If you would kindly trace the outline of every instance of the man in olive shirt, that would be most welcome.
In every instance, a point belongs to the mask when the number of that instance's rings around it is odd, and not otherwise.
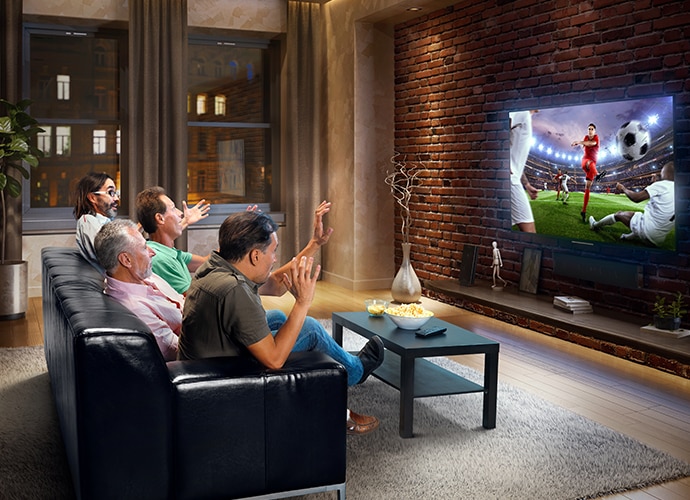
[[[363,382],[383,362],[384,348],[380,337],[373,337],[357,355],[352,355],[338,345],[318,321],[306,315],[313,299],[320,266],[313,267],[313,257],[296,258],[272,274],[278,245],[277,226],[269,216],[260,212],[247,211],[231,215],[223,223],[219,231],[219,250],[212,253],[208,261],[200,266],[187,293],[183,314],[183,331],[179,341],[179,359],[193,359],[221,356],[253,356],[267,368],[280,369],[292,351],[315,350],[324,352],[345,366],[348,374],[348,386]],[[288,289],[295,299],[294,307],[281,325],[277,322],[269,327],[259,294],[259,286],[271,283],[270,289]]]
[[[200,267],[188,291],[183,312],[183,333],[180,340],[180,359],[192,359],[231,355],[236,356],[251,354],[266,367],[274,369],[281,368],[291,351],[316,350],[325,352],[345,366],[348,372],[348,385],[362,383],[383,360],[383,345],[378,337],[372,338],[357,356],[353,355],[342,349],[316,320],[306,315],[313,299],[320,266],[313,270],[313,258],[302,257],[299,261],[295,259],[275,273],[271,273],[276,257],[278,242],[277,227],[271,217],[261,212],[241,212],[228,217],[221,226],[219,233],[219,250],[212,253],[208,261]],[[278,325],[274,332],[270,329],[258,290],[260,286],[270,280],[281,282],[295,297],[293,308],[282,325]]]

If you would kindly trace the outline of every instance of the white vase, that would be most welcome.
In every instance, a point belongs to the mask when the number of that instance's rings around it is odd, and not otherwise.
[[[418,302],[421,297],[422,288],[419,280],[410,262],[410,253],[411,243],[402,243],[403,260],[401,266],[396,275],[392,284],[391,293],[394,301],[401,303],[411,303]]]

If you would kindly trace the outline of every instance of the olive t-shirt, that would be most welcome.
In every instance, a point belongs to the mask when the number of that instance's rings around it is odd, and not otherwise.
[[[178,359],[195,359],[222,356],[233,356],[248,355],[246,347],[259,341],[271,334],[258,291],[259,285],[246,277],[214,251],[208,260],[198,270],[187,293],[184,307],[182,333],[179,340],[179,350]]]

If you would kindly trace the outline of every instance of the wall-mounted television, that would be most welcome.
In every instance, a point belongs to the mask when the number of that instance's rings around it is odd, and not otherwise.
[[[511,140],[511,182],[529,183],[535,190],[522,190],[536,199],[528,198],[534,221],[532,229],[539,234],[569,239],[574,244],[590,245],[605,244],[676,251],[675,206],[675,184],[668,178],[674,161],[673,97],[659,97],[536,109],[523,109],[510,112]],[[594,134],[598,140],[595,169],[598,175],[591,179],[587,198],[587,175],[583,167],[583,156],[591,157],[596,141],[590,134],[590,124],[595,125]],[[519,180],[513,171],[524,157],[523,177]],[[516,190],[513,186],[511,197],[512,215],[515,216]],[[516,231],[529,230],[529,226],[515,224],[514,218],[511,227]],[[627,224],[631,212],[646,212]]]

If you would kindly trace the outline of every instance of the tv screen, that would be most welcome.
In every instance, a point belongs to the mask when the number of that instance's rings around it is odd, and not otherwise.
[[[674,141],[673,118],[673,97],[660,97],[540,109],[526,109],[510,112],[511,141],[510,146],[512,228],[517,231],[526,231],[568,239],[575,243],[591,244],[600,243],[669,250],[675,251],[675,185],[673,180]],[[530,209],[533,217],[533,224],[528,223]]]

